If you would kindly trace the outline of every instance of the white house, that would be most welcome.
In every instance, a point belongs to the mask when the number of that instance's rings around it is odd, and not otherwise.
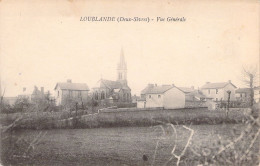
[[[206,84],[201,87],[201,90],[204,95],[210,98],[213,98],[213,101],[227,101],[228,99],[228,95],[227,91],[231,91],[230,96],[230,101],[235,101],[236,99],[235,95],[235,91],[237,87],[233,84],[232,84],[230,80],[228,82],[212,83],[207,82]]]
[[[166,109],[183,108],[185,107],[185,93],[174,85],[165,85],[159,86],[151,84],[150,84],[141,92],[142,100],[137,100],[137,107],[140,108],[162,108]]]

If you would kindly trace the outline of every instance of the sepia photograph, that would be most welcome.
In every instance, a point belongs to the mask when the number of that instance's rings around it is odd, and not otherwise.
[[[150,1],[142,0],[45,0],[0,0],[0,166],[32,165],[37,166],[163,166],[260,166],[260,160],[260,121],[259,117],[260,103],[260,0],[196,0],[154,0]]]

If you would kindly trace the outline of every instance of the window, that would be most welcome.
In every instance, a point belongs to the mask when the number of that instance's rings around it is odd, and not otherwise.
[[[149,95],[149,98],[151,98],[151,95]]]
[[[95,92],[95,99],[98,100],[98,94],[99,93]]]
[[[216,98],[216,101],[218,101],[218,98]]]
[[[158,95],[158,98],[161,98],[161,95]]]
[[[210,94],[210,89],[208,89],[208,94]]]
[[[58,90],[58,95],[57,95],[59,98],[59,92]]]
[[[81,95],[81,91],[78,91],[78,96],[80,99]]]
[[[101,95],[101,99],[105,99],[105,94],[102,90]]]
[[[242,98],[242,94],[240,94],[241,99]]]
[[[218,89],[216,89],[216,94],[218,94]]]

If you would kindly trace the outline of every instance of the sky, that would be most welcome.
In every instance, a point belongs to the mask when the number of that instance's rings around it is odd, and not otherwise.
[[[181,87],[200,87],[207,82],[224,82],[230,80],[238,87],[244,86],[241,80],[241,71],[244,66],[259,66],[259,1],[223,0],[218,1],[208,0],[193,1],[189,0],[154,0],[150,1],[140,0],[115,0],[111,1],[97,0],[78,1],[70,0],[41,1],[37,0],[23,0],[19,1],[3,0],[0,3],[0,52],[1,86],[5,91],[5,96],[15,96],[21,93],[23,86],[30,90],[36,85],[52,92],[57,82],[64,82],[68,79],[72,79],[72,82],[85,83],[91,88],[95,86],[100,79],[116,80],[117,75],[116,70],[122,47],[127,62],[128,72],[128,82],[133,94],[139,95],[141,90],[149,83],[166,84],[174,84]],[[156,19],[158,17],[186,17],[186,22],[155,22],[80,22],[80,16],[94,16],[99,17],[103,16],[124,17],[148,17]]]

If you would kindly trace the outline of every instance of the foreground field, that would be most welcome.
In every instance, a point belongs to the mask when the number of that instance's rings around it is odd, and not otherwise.
[[[224,144],[228,144],[229,140],[233,140],[239,136],[245,125],[241,124],[230,124],[226,125],[203,125],[183,126],[174,126],[166,125],[150,127],[105,128],[85,129],[80,129],[42,130],[38,131],[32,130],[25,130],[9,133],[3,137],[9,138],[2,141],[2,150],[1,154],[3,165],[13,165],[176,165],[177,159],[171,153],[175,146],[174,154],[179,155],[183,152],[185,152],[181,158],[180,165],[195,165],[200,164],[201,160],[215,155],[220,146],[220,141],[224,140]],[[252,149],[257,156],[258,150],[259,139],[258,137]],[[257,159],[253,156],[250,161],[250,165],[257,165]],[[191,138],[190,144],[187,144],[189,138]],[[187,149],[183,148],[187,145]],[[194,135],[191,134],[194,130]]]

